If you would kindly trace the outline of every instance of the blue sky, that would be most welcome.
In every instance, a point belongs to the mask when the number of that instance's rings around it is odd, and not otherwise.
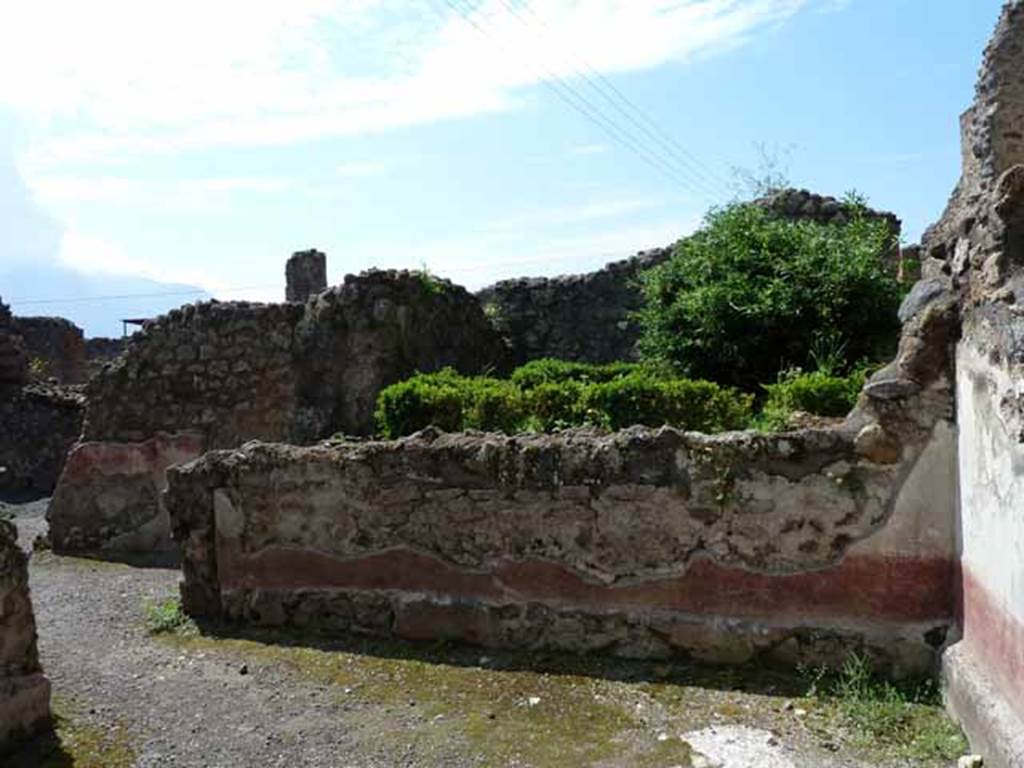
[[[505,277],[586,271],[641,249],[666,244],[695,228],[705,210],[734,194],[733,167],[758,168],[758,143],[778,155],[792,183],[836,196],[854,188],[902,218],[909,241],[937,218],[959,173],[958,115],[969,104],[981,52],[998,16],[999,0],[487,0],[294,0],[282,2],[183,0],[175,3],[36,1],[5,10],[0,32],[0,167],[0,222],[11,222],[0,245],[0,294],[21,314],[58,312],[74,316],[75,305],[21,305],[18,300],[52,298],[24,275],[45,263],[82,271],[95,279],[125,274],[201,286],[220,298],[278,299],[283,293],[283,262],[291,251],[313,247],[327,251],[330,280],[371,267],[422,267],[474,288]],[[579,71],[625,95],[671,144],[657,143],[589,87]],[[584,108],[614,126],[615,140],[553,93],[551,82],[568,99],[585,94]],[[122,301],[97,304],[112,320],[130,311]],[[114,333],[111,322],[88,331]]]

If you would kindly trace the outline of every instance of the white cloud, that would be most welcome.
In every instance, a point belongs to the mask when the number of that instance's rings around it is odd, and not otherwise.
[[[111,176],[77,176],[56,174],[33,177],[30,182],[32,189],[41,201],[50,205],[73,203],[116,202],[144,207],[201,210],[223,202],[225,198],[244,193],[267,193],[278,192],[294,185],[289,179],[257,177],[231,177],[183,179],[164,181]]]
[[[803,7],[835,0],[553,0],[508,11],[507,0],[483,0],[473,18],[486,34],[453,12],[442,18],[402,0],[179,0],[169,4],[132,0],[35,0],[6,7],[0,33],[0,102],[33,124],[32,168],[60,161],[215,146],[256,146],[362,133],[515,108],[518,90],[551,75],[573,78],[582,59],[602,73],[624,72],[692,58],[740,44],[768,24],[784,20]]]
[[[134,275],[164,282],[174,282],[198,285],[207,289],[216,288],[216,282],[203,272],[195,270],[182,270],[174,265],[157,266],[143,259],[131,256],[121,245],[111,240],[71,228],[63,234],[58,253],[59,261],[65,266],[76,271],[89,274]]]
[[[378,160],[374,161],[356,161],[339,164],[335,169],[335,173],[339,176],[345,178],[357,178],[383,175],[393,167],[394,163],[386,160]]]

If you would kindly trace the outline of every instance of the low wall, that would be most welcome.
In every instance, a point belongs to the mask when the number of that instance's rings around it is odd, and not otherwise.
[[[197,433],[162,434],[141,443],[86,442],[77,444],[69,455],[64,472],[47,513],[50,537],[58,551],[101,553],[106,552],[156,557],[177,555],[177,548],[171,540],[169,520],[162,494],[166,487],[167,467],[196,458],[203,451],[203,438]]]
[[[50,725],[50,685],[40,669],[36,644],[36,629],[28,585],[27,558],[17,544],[17,531],[11,523],[0,519],[0,642],[0,756],[25,738]]]
[[[317,625],[418,639],[454,638],[491,646],[545,647],[638,656],[666,656],[680,652],[711,661],[742,661],[761,656],[788,663],[839,663],[851,649],[862,650],[897,675],[929,669],[952,621],[953,587],[952,475],[954,434],[948,422],[937,420],[921,445],[881,444],[878,425],[767,436],[749,432],[715,436],[636,428],[609,435],[585,431],[529,436],[422,433],[404,440],[311,447],[251,444],[237,451],[217,451],[168,471],[167,505],[184,557],[183,603],[193,616],[272,625]]]

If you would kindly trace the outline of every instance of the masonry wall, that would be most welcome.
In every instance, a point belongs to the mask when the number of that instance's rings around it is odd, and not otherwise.
[[[860,649],[896,675],[928,670],[953,620],[952,429],[945,420],[934,422],[923,447],[881,450],[873,431],[812,430],[774,436],[743,433],[714,437],[638,427],[611,435],[582,431],[529,436],[421,434],[401,441],[312,447],[249,444],[239,451],[215,452],[169,471],[168,507],[184,554],[184,605],[195,616],[269,625],[317,625],[418,639],[456,638],[489,646],[544,647],[653,657],[686,654],[711,661],[740,662],[760,657],[786,663],[840,663],[847,652]]]
[[[548,278],[520,278],[502,281],[479,291],[477,295],[494,325],[510,344],[514,362],[518,365],[534,359],[546,357],[594,362],[606,362],[637,359],[640,330],[632,315],[644,305],[636,280],[642,272],[667,260],[671,256],[672,246],[640,252],[632,258],[607,264],[604,268],[589,273]],[[806,190],[785,189],[755,202],[779,217],[814,220],[823,223],[844,223],[847,219],[846,206],[835,198],[814,194]],[[869,211],[867,215],[885,221],[893,233],[893,247],[884,257],[894,273],[917,275],[916,256],[909,250],[905,264],[898,243],[901,223],[892,213]]]
[[[28,586],[27,558],[17,544],[17,531],[11,523],[0,519],[0,605],[3,609],[0,613],[0,756],[11,749],[20,741],[49,725],[50,719],[50,686],[39,665],[36,643],[36,628]]]
[[[506,347],[487,322],[478,302],[463,289],[420,273],[371,271],[354,277],[302,304],[203,303],[182,307],[150,323],[131,339],[125,352],[89,381],[87,413],[80,444],[76,447],[48,511],[56,551],[112,551],[126,549],[160,553],[172,547],[160,497],[166,467],[212,449],[234,447],[252,439],[307,444],[340,432],[357,435],[372,432],[375,401],[380,389],[419,370],[430,371],[449,365],[467,374],[504,368]]]
[[[548,435],[433,434],[388,442],[342,442],[306,447],[251,443],[238,450],[213,452],[168,470],[167,508],[183,555],[183,604],[195,616],[251,623],[309,625],[426,639],[451,637],[484,644],[595,650],[633,656],[685,654],[713,661],[741,661],[762,657],[789,663],[837,663],[851,650],[865,651],[896,674],[928,669],[953,623],[955,466],[951,353],[957,326],[956,301],[945,289],[914,292],[901,310],[905,326],[896,360],[871,378],[856,409],[840,427],[769,435],[750,432],[711,436],[637,428],[610,435],[580,430]]]
[[[964,149],[964,173],[942,218],[925,236],[925,272],[934,281],[946,281],[960,297],[962,331],[956,354],[959,440],[959,545],[958,610],[963,638],[944,655],[949,706],[962,722],[975,750],[985,755],[986,765],[1013,768],[1024,766],[1024,311],[1024,109],[1024,4],[1007,3],[985,56],[978,82],[976,102],[961,120]]]
[[[62,384],[82,384],[87,378],[85,341],[82,330],[66,319],[57,317],[16,317],[13,321],[14,330],[21,335],[28,358],[42,367],[37,373],[46,378],[53,378]]]

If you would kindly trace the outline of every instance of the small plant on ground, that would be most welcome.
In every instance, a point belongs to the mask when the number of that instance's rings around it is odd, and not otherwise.
[[[894,682],[879,677],[863,655],[852,654],[838,673],[820,669],[806,675],[809,682],[808,697],[836,702],[841,716],[856,743],[904,758],[919,759],[954,759],[966,749],[967,745],[960,731],[942,712],[940,691],[933,678]]]
[[[157,601],[149,601],[144,605],[146,627],[150,634],[176,634],[187,635],[197,633],[197,629],[193,621],[183,610],[179,598],[173,597]]]

